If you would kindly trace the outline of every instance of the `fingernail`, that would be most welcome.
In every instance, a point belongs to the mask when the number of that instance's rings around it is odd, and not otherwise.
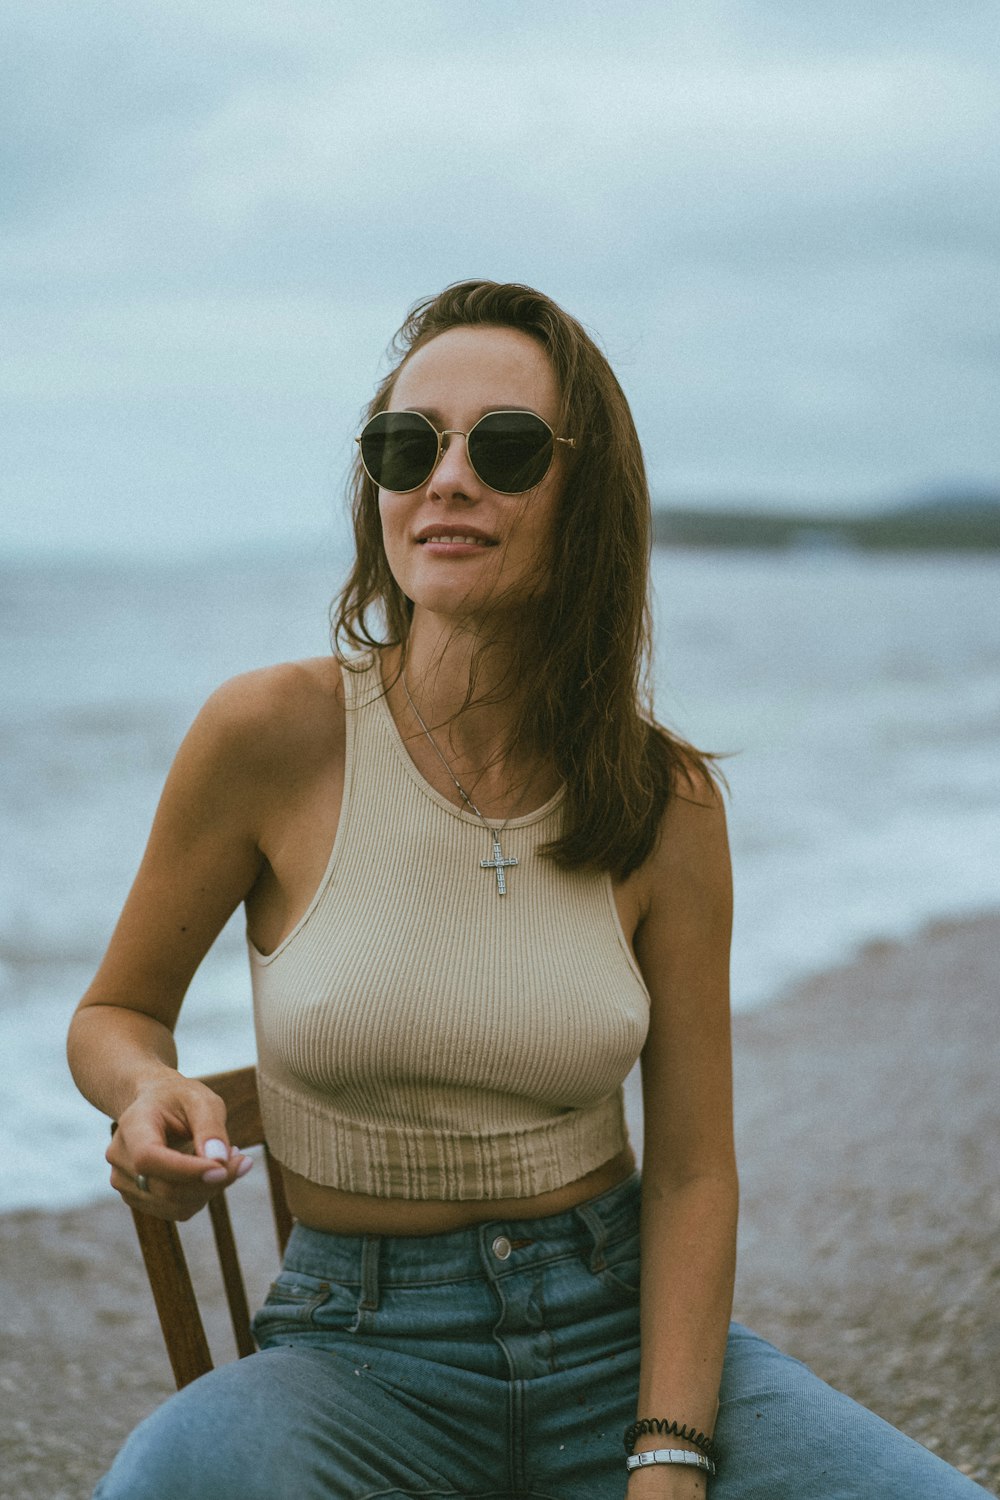
[[[223,1167],[214,1167],[205,1171],[202,1175],[201,1180],[206,1183],[213,1184],[223,1182],[228,1179],[228,1173]]]
[[[235,1172],[236,1178],[240,1178],[246,1175],[252,1168],[254,1164],[253,1158],[245,1157],[240,1163]]]
[[[228,1160],[229,1152],[224,1143],[218,1139],[210,1139],[205,1144],[202,1154],[206,1157],[224,1162]]]

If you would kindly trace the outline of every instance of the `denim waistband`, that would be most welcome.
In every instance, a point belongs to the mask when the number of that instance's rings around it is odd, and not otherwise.
[[[283,1261],[286,1270],[347,1285],[364,1286],[374,1279],[381,1286],[502,1277],[559,1258],[584,1255],[594,1271],[603,1268],[603,1250],[637,1229],[641,1178],[637,1171],[622,1182],[598,1196],[564,1212],[532,1219],[496,1218],[458,1231],[422,1236],[339,1235],[295,1224]]]

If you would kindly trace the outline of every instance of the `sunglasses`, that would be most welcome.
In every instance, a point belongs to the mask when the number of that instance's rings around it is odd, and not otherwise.
[[[440,462],[446,436],[465,435],[468,461],[481,483],[502,494],[520,494],[540,484],[550,468],[556,442],[575,447],[573,438],[557,437],[543,419],[530,411],[500,410],[487,413],[466,433],[452,428],[439,432],[427,417],[416,411],[381,412],[371,418],[356,441],[359,445],[364,470],[378,487],[397,493],[407,493],[424,486]]]

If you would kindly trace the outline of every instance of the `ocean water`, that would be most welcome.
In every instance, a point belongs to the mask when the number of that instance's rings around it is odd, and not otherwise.
[[[766,1004],[799,978],[845,960],[866,941],[909,935],[927,921],[1000,907],[1000,560],[992,557],[871,556],[804,550],[785,554],[685,552],[653,558],[658,640],[655,671],[657,710],[664,720],[704,748],[725,751],[737,899],[733,965],[735,1006]],[[0,1066],[3,1070],[0,1209],[82,1202],[106,1192],[106,1122],[76,1094],[64,1061],[64,1037],[71,1010],[98,963],[137,864],[170,758],[197,708],[216,684],[237,671],[328,650],[327,608],[344,560],[330,555],[102,565],[65,562],[0,567]],[[226,929],[192,985],[178,1030],[182,1068],[200,1072],[252,1059],[249,984],[239,916]]]

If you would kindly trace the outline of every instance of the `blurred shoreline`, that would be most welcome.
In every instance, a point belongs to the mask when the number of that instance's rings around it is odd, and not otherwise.
[[[653,529],[655,542],[661,546],[751,550],[822,549],[940,553],[1000,551],[1000,494],[976,495],[943,494],[920,501],[858,511],[829,513],[812,509],[784,507],[780,509],[743,504],[714,507],[667,505],[654,508]]]
[[[1000,920],[999,913],[967,921],[933,923],[912,940],[871,944],[857,959],[799,985],[768,1007],[734,1017],[737,1120],[743,1203],[735,1315],[991,1489],[1000,1485],[1000,1399],[994,1375],[1000,1363],[997,1237],[1000,1202],[995,1167],[1000,1151],[995,1089],[996,981]],[[172,1388],[129,1216],[110,1198],[88,1208],[0,1215],[0,1278],[7,1331],[0,1349],[0,1381],[6,1412],[5,1479],[21,1500],[82,1500],[128,1430]],[[262,1297],[277,1259],[264,1200],[263,1173],[256,1172],[232,1196],[251,1298]],[[204,1215],[182,1231],[209,1290],[209,1332],[219,1358],[230,1358]]]

